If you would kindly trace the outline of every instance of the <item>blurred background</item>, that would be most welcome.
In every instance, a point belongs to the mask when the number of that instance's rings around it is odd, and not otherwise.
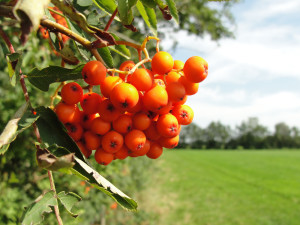
[[[300,2],[296,0],[285,2],[277,0],[268,0],[222,1],[218,2],[195,0],[181,1],[176,1],[181,24],[160,20],[158,28],[162,49],[169,52],[177,59],[184,61],[194,54],[203,57],[209,63],[209,74],[206,80],[200,84],[199,91],[196,95],[189,97],[187,104],[191,106],[195,113],[194,122],[190,125],[182,128],[178,149],[166,150],[159,159],[153,160],[143,157],[115,161],[106,167],[98,165],[91,159],[92,165],[105,177],[127,194],[138,201],[139,209],[137,213],[126,212],[114,203],[111,199],[76,177],[58,173],[54,173],[57,191],[73,191],[83,198],[76,206],[79,216],[75,219],[62,210],[63,224],[115,225],[119,224],[164,225],[300,225],[300,151],[300,93],[300,70],[298,61],[300,49]],[[0,156],[0,224],[18,224],[24,208],[37,198],[43,191],[50,189],[46,171],[37,167],[35,156],[34,138],[31,128],[19,135],[6,154]],[[60,65],[60,61],[51,51],[47,40],[42,39],[38,32],[32,35],[24,47],[19,46],[18,29],[5,29],[10,35],[15,48],[24,52],[22,69],[25,75],[34,67],[43,68],[49,65]],[[0,130],[3,130],[7,122],[24,101],[20,86],[11,87],[5,57],[8,50],[0,39]],[[133,33],[113,23],[112,27],[140,43],[149,32],[144,24],[136,22],[141,33]],[[50,92],[46,94],[28,85],[30,96],[34,106],[50,104]],[[54,213],[46,214],[44,224],[56,224]],[[115,56],[117,67],[125,59]],[[52,93],[59,84],[50,86]],[[155,46],[149,45],[149,50],[153,53]],[[7,22],[1,18],[0,23],[5,26]]]

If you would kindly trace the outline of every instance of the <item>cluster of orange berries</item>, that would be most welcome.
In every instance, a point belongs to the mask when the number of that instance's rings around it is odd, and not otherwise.
[[[57,23],[58,23],[65,27],[68,27],[66,19],[58,14],[53,12],[54,11],[50,11],[50,13]],[[49,33],[47,29],[43,27],[40,27],[39,29],[44,39],[48,39],[49,37]],[[69,37],[63,34],[61,34],[62,36],[62,40],[64,43],[69,40]],[[62,14],[62,11],[58,10],[60,9],[56,7],[48,7],[48,8],[53,10],[61,14]]]
[[[192,110],[188,105],[184,105],[188,95],[193,95],[198,91],[199,83],[207,77],[207,62],[200,57],[196,56],[190,58],[184,63],[178,60],[174,60],[169,53],[161,51],[155,54],[151,61],[151,70],[144,68],[140,68],[132,61],[124,61],[118,70],[119,76],[106,76],[108,71],[100,61],[90,61],[82,68],[83,81],[92,86],[100,85],[101,95],[91,91],[84,94],[81,86],[75,82],[65,84],[61,90],[62,101],[56,105],[55,111],[61,122],[65,124],[69,134],[76,142],[84,155],[88,158],[95,149],[95,159],[99,164],[108,165],[113,159],[124,159],[129,156],[136,157],[145,155],[152,159],[158,158],[162,154],[163,148],[175,148],[178,144],[181,125],[187,125],[192,122],[194,114]]]

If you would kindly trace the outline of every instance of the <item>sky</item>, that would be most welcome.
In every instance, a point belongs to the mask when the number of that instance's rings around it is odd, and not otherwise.
[[[198,93],[188,98],[187,104],[191,106],[195,113],[194,122],[203,128],[213,121],[218,121],[233,128],[245,121],[250,117],[257,117],[260,123],[273,131],[275,124],[281,122],[300,128],[300,0],[294,0],[284,1],[280,0],[245,0],[233,5],[232,12],[235,18],[234,39],[222,39],[218,43],[211,41],[209,35],[203,39],[182,32],[176,35],[178,42],[178,46],[172,53],[174,59],[185,61],[190,57],[195,55],[203,57],[209,64],[208,78],[200,84]],[[161,43],[166,49],[170,48],[168,37]],[[216,7],[223,2],[211,2],[211,6]]]

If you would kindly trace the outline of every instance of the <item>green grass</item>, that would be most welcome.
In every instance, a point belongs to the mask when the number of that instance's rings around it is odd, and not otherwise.
[[[162,157],[158,161],[163,169],[153,182],[154,189],[159,190],[159,195],[156,199],[156,207],[164,210],[156,209],[161,215],[158,224],[167,225],[300,225],[300,151],[212,151],[170,150],[172,151],[165,151]]]

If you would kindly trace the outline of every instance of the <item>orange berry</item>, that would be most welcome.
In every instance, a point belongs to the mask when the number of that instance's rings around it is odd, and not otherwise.
[[[111,122],[115,120],[121,115],[121,111],[114,106],[109,99],[104,99],[98,106],[98,111],[101,116],[101,119],[105,120],[103,121]]]
[[[89,114],[94,114],[98,112],[98,106],[102,100],[102,98],[99,94],[92,92],[91,93],[87,93],[83,95],[82,100],[81,99],[80,104],[84,112],[84,113]]]
[[[190,57],[185,63],[184,66],[183,71],[187,79],[192,82],[197,83],[201,82],[202,81],[207,77],[208,73],[208,65],[206,61],[202,58],[198,56],[192,56],[194,57]]]
[[[167,137],[173,137],[179,134],[179,125],[176,117],[173,115],[169,113],[168,114],[160,115],[157,121],[156,127],[159,134],[160,133],[162,136]]]
[[[77,106],[78,105],[69,105],[62,102],[59,102],[55,107],[55,111],[58,118],[61,122],[65,124],[68,123],[76,123],[80,121],[80,112]]]
[[[172,70],[174,63],[172,56],[169,53],[162,51],[158,52],[153,56],[151,63],[153,73],[161,74],[161,75],[169,72]]]
[[[87,114],[83,112],[81,114],[81,121],[80,123],[85,130],[90,129],[92,121],[94,120],[92,119],[99,117],[99,116],[98,112],[97,114]]]
[[[199,88],[199,83],[194,83],[189,81],[185,76],[181,76],[179,80],[179,84],[180,83],[184,86],[186,93],[186,95],[193,95],[197,93]]]
[[[176,137],[161,137],[158,141],[161,146],[169,149],[175,148],[178,144],[179,140],[179,135],[174,136]]]
[[[143,103],[144,107],[151,111],[156,112],[166,105],[167,105],[168,101],[168,95],[166,89],[158,85],[156,85],[144,94],[143,99]]]
[[[147,153],[150,149],[150,145],[151,145],[149,140],[146,140],[145,144],[144,144],[143,148],[142,148],[138,151],[132,152],[131,151],[130,156],[132,155],[137,157],[138,156],[143,156],[147,154]]]
[[[83,91],[81,86],[75,82],[71,82],[71,83],[66,84],[62,87],[61,92],[61,96],[63,101],[67,104],[76,104],[81,101],[81,100],[83,96]]]
[[[90,131],[86,131],[83,135],[83,139],[86,147],[88,150],[96,150],[101,144],[101,140],[100,136],[97,135]]]
[[[138,102],[139,98],[139,94],[137,90],[133,85],[126,83],[120,83],[114,87],[110,95],[110,99],[113,105],[117,108],[121,110],[126,111],[129,109],[133,108]]]
[[[120,150],[123,145],[124,139],[123,141],[123,136],[119,133],[115,131],[109,131],[109,132],[105,134],[102,138],[102,146],[103,150],[104,150],[109,153],[114,153]]]
[[[187,105],[177,105],[172,109],[172,113],[177,119],[179,124],[183,125],[187,125],[191,123],[193,119],[194,115],[194,113],[192,109]]]
[[[156,159],[162,155],[163,151],[163,149],[161,145],[155,142],[151,142],[150,144],[150,148],[148,152],[146,153],[147,157],[151,158],[152,159]]]
[[[139,95],[139,99],[136,105],[133,107],[127,110],[129,113],[135,113],[141,111],[143,107],[143,99],[142,101],[143,97],[143,93],[139,91],[138,93]]]
[[[98,61],[91,61],[87,63],[86,63],[82,70],[82,73],[84,81],[88,84],[93,85],[100,85],[104,80],[106,76],[107,71],[106,67],[100,62]]]
[[[167,84],[174,82],[178,82],[179,78],[181,77],[179,73],[172,71],[168,73],[165,78]]]
[[[122,79],[120,77],[116,76],[109,76],[104,79],[103,83],[101,83],[100,88],[101,92],[104,97],[109,98],[111,92],[114,87],[118,84],[122,82]]]
[[[130,71],[135,65],[136,64],[132,61],[125,61],[120,65],[119,70],[124,71]],[[125,81],[126,75],[126,74],[119,73],[119,77],[124,81]],[[131,74],[130,73],[127,77],[127,82],[129,82],[131,78]]]
[[[75,141],[79,141],[81,138],[83,134],[83,129],[81,125],[77,123],[75,124],[68,123],[64,125],[66,126],[64,127],[66,127],[68,131],[68,135]]]
[[[131,78],[130,83],[138,89],[136,90],[143,91],[147,91],[152,87],[153,83],[153,76],[151,72],[151,71],[148,70],[143,68],[139,68],[141,69],[136,69],[132,75],[131,74]]]
[[[146,141],[146,137],[144,133],[143,132],[139,130],[134,129],[125,135],[125,143],[128,148],[132,151],[138,151],[142,149]]]
[[[101,148],[98,148],[96,151],[94,156],[96,161],[98,162],[96,163],[103,165],[107,165],[111,163],[114,158],[114,155],[105,151]]]
[[[140,113],[137,113],[133,116],[132,121],[133,119],[133,124],[134,128],[139,130],[143,130],[147,129],[150,125],[151,124],[151,120],[148,116],[147,113],[143,112],[138,112]]]
[[[171,82],[166,85],[166,90],[168,94],[168,97],[169,101],[176,102],[183,100],[186,94],[184,86],[181,83],[177,82]]]
[[[158,112],[159,115],[167,114],[168,113],[172,110],[173,106],[173,104],[170,100],[167,105],[161,108]]]
[[[101,135],[103,135],[107,133],[111,128],[111,123],[103,120],[101,117],[98,117],[93,119],[90,126],[90,130],[96,134]]]
[[[173,69],[180,70],[182,70],[184,66],[184,62],[183,62],[180,60],[174,60],[174,64]]]
[[[115,153],[114,154],[114,158],[116,159],[120,159],[122,160],[128,157],[128,153],[129,149],[124,145],[123,145],[120,150]]]
[[[154,141],[158,140],[161,136],[158,132],[156,128],[156,122],[152,121],[152,123],[150,125],[144,132],[147,138],[148,139]]]
[[[127,133],[131,130],[133,125],[132,118],[132,117],[126,114],[124,114],[120,116],[115,120],[113,122],[113,129],[118,132],[123,134]]]

